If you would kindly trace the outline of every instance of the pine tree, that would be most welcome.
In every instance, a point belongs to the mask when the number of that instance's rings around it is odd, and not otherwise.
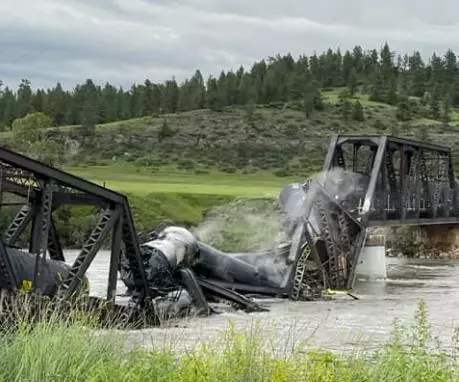
[[[342,75],[344,83],[345,83],[349,86],[351,72],[353,71],[356,72],[356,69],[354,65],[354,59],[351,52],[347,51],[346,51],[343,57],[342,68],[343,75]]]
[[[358,79],[357,74],[355,67],[354,66],[351,70],[349,75],[347,84],[349,91],[351,97],[354,96],[357,90]]]
[[[371,101],[378,102],[386,102],[387,97],[386,96],[386,88],[384,82],[384,78],[382,72],[378,70],[379,71],[373,72],[371,84],[371,92],[369,98]]]
[[[306,118],[309,118],[314,111],[315,110],[323,110],[324,106],[323,100],[320,93],[319,89],[319,85],[316,81],[312,81],[306,86],[303,98],[303,109],[306,115]]]
[[[303,109],[306,117],[308,120],[314,111],[314,94],[310,91],[306,90],[304,94],[303,101]]]
[[[353,105],[352,118],[356,121],[362,122],[365,118],[364,113],[364,109],[361,103],[357,100]]]
[[[158,131],[158,142],[162,142],[165,138],[170,137],[174,135],[174,132],[170,127],[167,120],[165,118],[159,130]]]
[[[383,81],[385,87],[390,87],[390,83],[394,80],[394,71],[393,54],[390,49],[388,43],[386,42],[383,47],[380,54],[381,62],[380,64]]]
[[[172,113],[176,112],[178,108],[179,94],[179,89],[175,77],[171,80],[167,80],[165,84],[164,95],[162,99],[162,108],[164,112]]]
[[[439,92],[440,88],[439,85],[436,85],[433,90],[431,95],[430,102],[430,110],[432,119],[437,120],[439,120],[441,116],[440,111],[440,96]]]
[[[449,94],[446,94],[443,100],[442,120],[442,121],[445,126],[448,126],[449,122],[451,122],[451,98]]]
[[[408,95],[404,94],[399,97],[397,105],[396,116],[397,120],[405,122],[411,120],[412,118],[411,110]]]
[[[420,54],[417,50],[413,55],[409,57],[408,61],[409,61],[410,91],[409,95],[420,97],[424,96],[426,89],[426,77],[425,66]]]
[[[207,82],[207,105],[211,110],[215,111],[219,111],[221,110],[219,100],[219,98],[217,80],[213,77],[209,77],[208,81]]]
[[[396,105],[398,100],[397,89],[397,84],[396,79],[394,76],[391,80],[390,86],[386,94],[386,98],[385,102],[390,105]]]
[[[32,104],[32,95],[31,82],[27,79],[22,79],[17,93],[17,107],[18,117],[24,117],[28,113],[33,111]]]

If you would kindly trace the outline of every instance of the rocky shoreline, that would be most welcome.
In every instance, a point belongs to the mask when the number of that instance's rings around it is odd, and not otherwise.
[[[412,227],[382,228],[375,228],[368,232],[368,236],[382,236],[385,238],[386,252],[386,257],[404,257],[435,260],[454,260],[459,259],[459,227],[436,226],[438,227],[430,226],[432,227]]]
[[[399,251],[395,251],[391,248],[386,248],[386,256],[394,258],[395,257],[401,258],[402,257],[406,257],[422,259],[433,260],[459,260],[459,247],[453,250],[447,251],[440,251],[433,249],[429,250],[425,250],[418,252],[414,255],[407,255]]]

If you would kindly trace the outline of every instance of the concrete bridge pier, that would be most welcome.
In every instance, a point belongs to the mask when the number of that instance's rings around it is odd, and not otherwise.
[[[360,255],[359,261],[356,268],[356,280],[363,279],[368,281],[375,280],[384,280],[387,278],[386,261],[386,249],[385,236],[381,235],[372,235],[368,237]]]

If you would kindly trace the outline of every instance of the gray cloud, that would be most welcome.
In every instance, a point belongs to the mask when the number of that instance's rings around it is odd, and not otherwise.
[[[34,86],[51,86],[60,80],[66,88],[89,77],[101,83],[108,81],[121,86],[128,86],[133,82],[141,82],[147,77],[154,81],[162,81],[175,75],[178,80],[190,77],[198,67],[206,76],[232,68],[237,69],[241,64],[250,65],[256,60],[279,53],[308,54],[328,48],[351,49],[356,43],[366,48],[378,48],[387,40],[392,48],[404,53],[417,49],[428,56],[435,50],[440,53],[449,48],[459,50],[459,23],[455,16],[459,10],[459,3],[452,0],[437,1],[417,0],[323,0],[313,3],[306,0],[174,0],[18,0],[0,3],[0,79],[14,87],[24,77],[29,78]]]

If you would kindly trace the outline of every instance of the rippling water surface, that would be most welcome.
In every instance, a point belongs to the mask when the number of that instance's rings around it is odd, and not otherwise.
[[[436,261],[387,258],[388,279],[384,281],[366,282],[359,279],[354,292],[360,299],[355,301],[349,297],[340,297],[332,301],[310,302],[294,302],[282,300],[266,300],[270,308],[269,312],[247,314],[239,311],[230,311],[204,318],[191,318],[174,322],[170,327],[149,329],[131,333],[132,340],[139,340],[146,346],[171,345],[175,347],[188,348],[200,343],[214,340],[221,330],[227,328],[230,320],[237,328],[261,328],[266,337],[273,341],[273,346],[280,351],[291,349],[292,345],[305,343],[342,351],[351,349],[358,345],[371,350],[389,339],[394,319],[412,320],[419,300],[423,300],[427,303],[429,318],[434,332],[447,347],[454,329],[459,326],[459,261]],[[109,258],[108,252],[101,251],[89,269],[88,276],[91,284],[92,294],[98,295],[105,294],[108,274]],[[69,250],[66,254],[69,262],[73,260],[76,253]],[[123,283],[118,281],[118,292],[122,294],[125,289]]]

